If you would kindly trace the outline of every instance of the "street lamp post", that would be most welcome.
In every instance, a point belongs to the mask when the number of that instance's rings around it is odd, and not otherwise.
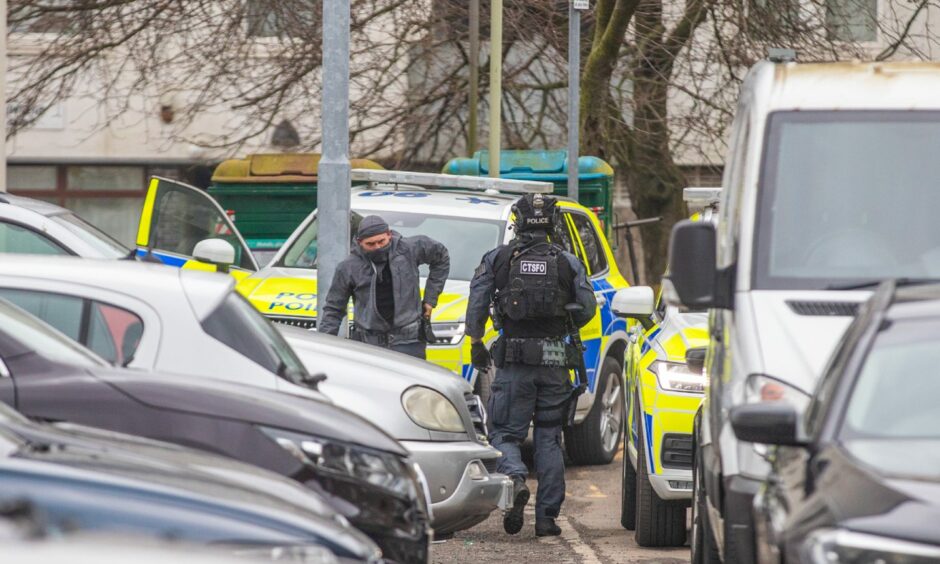
[[[567,187],[568,197],[575,201],[579,200],[579,177],[578,173],[579,145],[579,132],[580,120],[579,113],[580,91],[580,11],[588,9],[588,0],[571,0],[569,6],[568,82],[568,119],[567,123],[568,141],[568,183]]]
[[[7,113],[6,109],[7,63],[7,0],[0,0],[0,30],[2,30],[2,38],[0,38],[0,94],[2,94],[2,99],[0,105],[0,142],[3,149],[0,153],[0,192],[7,191],[6,139],[7,131]]]
[[[503,0],[491,0],[491,7],[490,70],[490,98],[489,103],[490,109],[489,132],[489,176],[494,177],[500,177],[501,113],[501,97],[502,87],[501,83],[502,61],[502,22]]]
[[[318,169],[318,220],[319,224],[317,268],[317,311],[319,319],[323,319],[322,306],[325,302],[337,265],[348,255],[350,242],[350,173],[349,150],[349,74],[350,8],[349,0],[323,0],[322,44],[323,58],[321,81],[322,85],[322,154]]]
[[[467,150],[467,156],[471,158],[477,149],[479,126],[478,110],[479,104],[479,48],[480,0],[470,0],[469,11],[469,108]]]

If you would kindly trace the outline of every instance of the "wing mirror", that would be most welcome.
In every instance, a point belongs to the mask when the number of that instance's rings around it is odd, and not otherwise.
[[[629,318],[637,318],[648,317],[653,313],[655,305],[655,299],[653,289],[648,286],[633,286],[617,291],[611,304],[611,308],[614,314],[620,317]]]
[[[761,444],[785,446],[805,446],[806,442],[799,437],[799,415],[795,407],[785,402],[763,402],[761,403],[739,405],[733,408],[730,413],[730,418],[733,430],[739,440]]]
[[[719,308],[731,309],[733,296],[732,279],[733,268],[719,269],[716,265],[717,234],[715,226],[711,222],[684,220],[675,224],[671,236],[669,258],[668,288],[664,287],[664,295],[671,305],[682,305],[692,309]],[[678,300],[679,304],[674,304],[674,300]]]
[[[235,248],[229,242],[219,238],[212,238],[203,240],[196,244],[193,253],[193,258],[200,262],[216,265],[224,272],[235,262]]]

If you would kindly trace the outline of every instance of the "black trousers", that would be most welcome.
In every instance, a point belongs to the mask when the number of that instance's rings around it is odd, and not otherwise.
[[[391,345],[388,348],[393,351],[402,353],[422,360],[426,360],[426,343],[422,342]]]

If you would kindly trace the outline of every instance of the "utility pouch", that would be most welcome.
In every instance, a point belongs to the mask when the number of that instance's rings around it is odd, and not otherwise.
[[[534,366],[538,366],[543,364],[543,351],[542,344],[539,340],[533,339],[526,339],[522,341],[521,352],[521,359],[523,364]]]
[[[505,337],[499,336],[492,346],[490,350],[492,362],[496,368],[503,368],[506,363],[506,357],[507,341]]]
[[[582,352],[579,347],[571,343],[565,343],[565,356],[566,358],[565,367],[571,369],[577,369],[581,366],[582,358]]]

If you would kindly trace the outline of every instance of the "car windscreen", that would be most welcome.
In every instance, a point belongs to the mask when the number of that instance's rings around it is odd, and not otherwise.
[[[394,211],[371,211],[358,209],[354,215],[353,228],[354,232],[362,216],[378,215],[388,223],[391,230],[395,231],[406,237],[418,235],[424,235],[442,243],[448,250],[450,257],[450,267],[449,280],[470,281],[474,270],[480,264],[483,254],[501,244],[506,223],[497,221]],[[317,248],[316,238],[318,227],[315,219],[295,241],[286,253],[280,265],[290,267],[315,268]],[[428,268],[425,264],[420,270],[421,276],[427,276]]]
[[[202,321],[202,326],[206,333],[227,346],[275,374],[292,382],[299,383],[308,375],[302,363],[282,336],[253,306],[237,293],[232,292],[219,306]]]
[[[940,364],[940,319],[915,319],[889,322],[877,337],[856,379],[841,424],[839,436],[850,452],[867,463],[888,473],[940,479],[940,373],[937,369]],[[906,444],[909,448],[895,449],[890,446]]]
[[[754,287],[758,289],[826,289],[893,277],[917,279],[940,279],[940,230],[936,227],[940,190],[933,189],[940,175],[940,161],[933,152],[940,134],[940,111],[787,111],[770,115],[761,172],[756,229]]]
[[[107,366],[106,362],[87,349],[43,322],[13,305],[5,300],[0,299],[0,327],[8,334],[25,346],[47,359],[65,364],[86,367],[94,367]]]
[[[132,251],[99,229],[72,213],[51,215],[50,219],[68,230],[74,235],[96,250],[102,255],[97,258],[116,259],[127,257]]]

